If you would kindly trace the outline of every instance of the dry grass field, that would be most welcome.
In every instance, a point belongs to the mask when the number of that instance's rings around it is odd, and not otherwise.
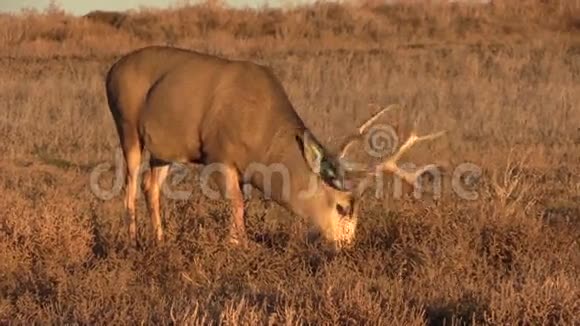
[[[399,5],[317,5],[286,10],[236,11],[214,3],[155,11],[145,9],[128,14],[97,12],[84,17],[73,17],[54,8],[45,12],[24,12],[17,15],[0,15],[0,313],[0,324],[245,324],[528,325],[579,325],[580,316],[580,1],[525,1],[480,6],[423,4]],[[395,127],[402,140],[416,119],[421,132],[448,130],[446,137],[416,147],[404,160],[416,164],[440,162],[447,166],[441,198],[395,196],[391,182],[385,182],[382,197],[366,196],[355,247],[335,256],[303,241],[306,224],[273,203],[254,196],[248,204],[247,229],[254,243],[248,251],[226,245],[228,203],[205,198],[197,185],[197,166],[189,167],[186,180],[168,179],[173,188],[191,191],[187,200],[162,200],[162,211],[167,237],[164,245],[152,245],[143,197],[138,199],[138,218],[143,246],[136,250],[126,250],[122,192],[103,200],[91,189],[90,177],[97,167],[113,163],[119,144],[105,99],[104,76],[111,63],[129,50],[152,44],[173,45],[234,58],[249,59],[273,67],[300,115],[329,148],[333,148],[360,122],[376,109],[368,104],[402,103],[404,109],[390,113],[380,121]],[[465,186],[478,197],[466,200],[453,189],[452,173],[467,163],[480,168],[481,175]],[[115,172],[113,167],[102,173],[100,187],[111,188]],[[353,154],[359,159],[368,159],[362,152]]]

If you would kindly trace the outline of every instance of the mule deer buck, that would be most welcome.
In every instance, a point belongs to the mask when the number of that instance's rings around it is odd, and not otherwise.
[[[362,181],[357,183],[344,177],[351,169],[342,160],[347,148],[365,133],[371,122],[389,109],[381,110],[359,128],[355,136],[350,138],[335,152],[327,150],[317,139],[294,110],[281,84],[268,68],[248,61],[236,61],[178,48],[150,46],[129,53],[113,64],[106,77],[106,95],[123,151],[126,170],[124,204],[129,237],[132,245],[136,245],[136,228],[135,205],[141,156],[145,148],[150,154],[150,169],[144,174],[142,185],[156,239],[162,242],[164,235],[162,228],[159,203],[160,187],[166,177],[171,162],[203,164],[220,164],[222,172],[211,175],[221,194],[230,200],[232,211],[230,219],[230,241],[242,245],[246,244],[242,187],[248,184],[263,192],[268,192],[272,199],[291,212],[310,219],[313,223],[313,231],[322,236],[337,249],[352,245],[357,224],[359,203],[366,184],[377,173],[390,172],[414,186],[418,177],[436,166],[429,165],[413,173],[402,170],[396,162],[414,143],[438,137],[441,133],[418,137],[413,134],[391,158],[379,164],[369,165],[363,172]],[[264,173],[245,174],[252,164],[263,166],[280,165],[287,170],[287,178],[266,178]]]

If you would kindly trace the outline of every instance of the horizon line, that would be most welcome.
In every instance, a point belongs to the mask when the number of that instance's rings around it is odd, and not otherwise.
[[[12,8],[0,8],[0,14],[9,14],[19,15],[27,12],[44,13],[54,10],[61,11],[68,15],[75,16],[83,16],[96,11],[123,13],[130,14],[153,10],[175,10],[207,4],[212,2],[212,0],[202,1],[179,0],[163,5],[158,5],[144,4],[136,6],[107,8],[104,6],[95,5],[87,8],[71,8],[54,1],[49,0],[45,6],[37,6],[31,5]],[[281,9],[289,9],[307,6],[314,6],[322,4],[356,5],[357,1],[341,0],[326,0],[322,1],[312,0],[278,0],[274,1],[264,0],[214,0],[217,5],[226,9],[239,10],[248,10]],[[439,0],[443,3],[465,3],[482,5],[491,3],[491,0]],[[381,5],[394,5],[398,3],[404,3],[404,0],[383,0]],[[365,1],[361,1],[357,4],[363,5]],[[414,1],[416,4],[421,1]]]

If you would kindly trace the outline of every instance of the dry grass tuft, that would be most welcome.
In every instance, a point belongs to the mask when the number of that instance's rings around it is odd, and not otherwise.
[[[77,18],[58,10],[0,16],[0,129],[2,133],[0,175],[0,322],[107,324],[121,323],[192,324],[210,323],[245,324],[293,324],[312,323],[424,325],[463,324],[580,324],[580,106],[580,1],[536,1],[528,0],[480,5],[404,4],[391,6],[368,3],[353,5],[320,4],[284,10],[237,11],[209,3],[168,10],[127,13],[95,12]],[[101,201],[90,191],[89,174],[98,163],[112,162],[118,142],[105,100],[103,78],[108,67],[121,53],[148,44],[170,44],[269,64],[278,73],[299,113],[330,147],[339,144],[344,130],[370,113],[368,103],[403,103],[405,110],[390,113],[384,122],[393,124],[403,138],[415,117],[424,130],[450,130],[445,140],[416,148],[407,158],[417,164],[441,160],[453,170],[465,162],[481,168],[481,176],[470,187],[478,196],[468,201],[454,192],[450,174],[445,176],[442,197],[436,201],[405,195],[397,197],[392,184],[382,186],[384,200],[366,198],[356,248],[334,257],[303,242],[304,226],[277,205],[254,198],[249,204],[248,230],[256,242],[251,251],[232,249],[224,244],[228,207],[224,202],[205,200],[195,182],[195,172],[177,187],[193,192],[187,201],[163,201],[167,243],[157,248],[146,241],[140,250],[125,251],[121,196]],[[141,238],[148,239],[148,221],[143,200],[139,199]],[[108,182],[110,187],[114,171],[107,171]]]

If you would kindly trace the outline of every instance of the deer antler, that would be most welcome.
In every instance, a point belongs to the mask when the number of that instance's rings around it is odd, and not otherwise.
[[[420,142],[435,139],[440,137],[446,133],[446,131],[442,131],[422,136],[417,136],[416,132],[412,132],[411,136],[404,143],[395,154],[375,167],[374,173],[382,171],[389,171],[402,178],[410,184],[415,184],[417,178],[427,171],[436,167],[433,165],[428,165],[413,173],[405,171],[398,166],[397,162],[401,157],[405,153],[414,145]]]
[[[387,112],[396,107],[396,105],[392,104],[376,113],[364,122],[358,127],[357,132],[350,135],[347,138],[342,144],[339,151],[338,158],[343,158],[347,151],[350,146],[356,141],[363,137],[367,128],[381,115],[386,112]]]
[[[423,167],[414,172],[405,171],[397,165],[398,160],[412,147],[418,143],[423,141],[432,140],[440,137],[446,133],[446,131],[442,131],[435,133],[419,136],[414,130],[407,140],[399,147],[398,151],[387,159],[378,164],[364,167],[362,169],[366,171],[367,177],[359,185],[361,190],[366,187],[367,183],[371,180],[367,178],[383,171],[388,171],[403,179],[410,184],[415,185],[418,178],[426,172],[436,168],[436,165],[430,164]],[[382,109],[376,113],[359,126],[356,133],[348,136],[341,146],[338,158],[342,158],[345,154],[348,148],[356,141],[363,137],[371,124],[382,114],[398,106],[394,104]]]

